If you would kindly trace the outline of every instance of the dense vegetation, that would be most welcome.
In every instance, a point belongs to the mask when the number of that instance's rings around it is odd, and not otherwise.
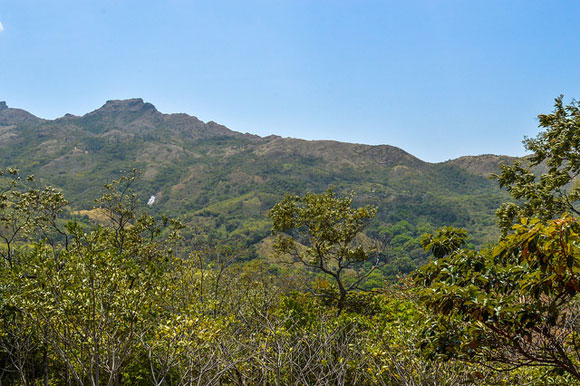
[[[390,225],[381,224],[380,210],[333,191],[280,196],[270,212],[272,236],[272,251],[278,252],[275,261],[248,255],[248,245],[214,232],[200,232],[196,239],[189,224],[148,211],[135,189],[143,189],[134,170],[107,184],[89,218],[72,209],[61,190],[40,186],[34,178],[9,167],[0,176],[0,380],[2,384],[150,384],[161,385],[220,384],[334,384],[435,385],[484,384],[571,384],[580,382],[579,328],[580,256],[580,220],[574,217],[578,195],[575,179],[580,171],[580,111],[576,103],[565,107],[559,98],[553,113],[539,117],[543,133],[525,143],[535,156],[503,167],[497,178],[517,200],[497,210],[503,233],[493,245],[468,244],[468,232],[451,225],[434,230],[432,225],[399,218]],[[388,242],[402,260],[413,243],[420,241],[430,260],[410,275],[390,284],[379,269],[392,261],[379,251]],[[535,174],[541,164],[542,175]]]
[[[281,269],[262,260],[240,262],[236,250],[225,244],[194,248],[188,256],[176,256],[174,250],[183,250],[180,222],[162,218],[158,220],[139,211],[138,203],[130,188],[135,180],[132,174],[107,185],[107,191],[97,202],[105,222],[88,226],[75,222],[65,223],[58,218],[68,205],[62,194],[52,188],[36,189],[32,177],[22,180],[16,170],[9,170],[1,177],[5,188],[1,196],[3,256],[0,274],[0,380],[5,384],[195,384],[457,384],[485,379],[509,382],[530,379],[534,374],[496,374],[482,366],[468,367],[457,361],[436,362],[423,358],[417,349],[427,312],[417,301],[409,282],[378,288],[373,292],[348,291],[348,298],[341,297],[339,281],[328,280],[323,271],[307,271],[290,267]],[[320,240],[332,250],[360,230],[357,221],[369,216],[369,209],[351,210],[349,199],[339,199],[329,192],[319,196],[306,196],[312,210],[322,209],[320,221],[337,223],[345,219],[345,229],[334,238],[331,226],[323,230]],[[364,260],[366,253],[362,245],[346,252],[352,262]],[[343,277],[331,272],[346,284],[359,280],[349,272]],[[342,211],[342,217],[330,217],[323,209]],[[314,220],[316,215],[306,210],[301,218]],[[343,267],[325,260],[329,270]],[[311,291],[329,296],[312,297]]]

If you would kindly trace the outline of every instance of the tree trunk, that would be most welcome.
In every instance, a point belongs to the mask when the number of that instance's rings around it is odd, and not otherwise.
[[[338,300],[338,311],[337,316],[341,316],[340,315],[346,305],[346,300],[347,292],[340,284],[340,296]]]
[[[44,385],[47,386],[49,385],[49,378],[48,359],[48,347],[46,341],[43,346],[43,363],[44,381]]]

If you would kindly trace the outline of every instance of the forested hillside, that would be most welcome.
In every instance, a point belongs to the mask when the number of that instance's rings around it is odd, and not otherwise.
[[[50,184],[61,189],[70,201],[69,212],[98,218],[98,213],[91,210],[105,183],[135,168],[142,174],[134,190],[143,204],[155,196],[150,212],[178,217],[188,226],[187,239],[202,235],[207,239],[233,242],[243,246],[247,257],[271,257],[270,224],[266,214],[286,193],[302,195],[307,192],[323,192],[331,186],[342,195],[354,193],[354,202],[359,205],[370,204],[378,207],[377,216],[364,233],[379,243],[388,263],[382,270],[384,277],[393,279],[397,272],[407,273],[425,261],[425,254],[420,247],[418,238],[423,233],[444,225],[465,227],[473,233],[472,244],[481,245],[497,237],[494,212],[507,197],[487,176],[511,158],[490,155],[467,157],[436,164],[424,162],[400,149],[388,145],[374,146],[326,141],[309,141],[271,136],[265,138],[236,132],[214,122],[205,123],[187,114],[162,114],[151,104],[138,99],[109,101],[100,108],[82,116],[67,115],[55,120],[43,120],[23,110],[8,108],[4,102],[0,107],[0,161],[3,167],[19,168],[22,174],[35,174],[40,184]]]

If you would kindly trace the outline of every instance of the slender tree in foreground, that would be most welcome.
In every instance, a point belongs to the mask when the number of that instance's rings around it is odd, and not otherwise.
[[[330,188],[325,194],[308,193],[302,197],[288,195],[271,210],[270,215],[273,221],[272,233],[277,237],[274,247],[277,252],[291,255],[296,262],[300,262],[306,266],[331,277],[338,288],[337,304],[340,313],[345,307],[348,294],[358,289],[360,285],[380,263],[377,256],[371,269],[361,270],[357,264],[373,258],[373,251],[367,250],[357,239],[366,222],[376,216],[377,208],[366,206],[356,209],[352,208],[352,198],[338,198]],[[354,273],[353,277],[347,280],[347,273]]]

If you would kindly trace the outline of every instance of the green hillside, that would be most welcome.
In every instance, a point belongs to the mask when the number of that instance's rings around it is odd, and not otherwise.
[[[0,104],[0,166],[18,168],[25,174],[35,174],[42,184],[52,184],[62,189],[71,202],[71,210],[88,210],[94,205],[93,199],[99,196],[105,183],[135,167],[143,173],[136,190],[144,205],[152,195],[156,198],[149,212],[177,216],[189,225],[189,238],[204,233],[214,239],[235,241],[244,244],[250,257],[268,253],[263,240],[269,236],[270,223],[266,212],[287,193],[301,195],[308,191],[321,192],[334,186],[338,194],[355,193],[355,205],[371,204],[380,208],[366,235],[382,243],[387,264],[384,274],[392,277],[397,271],[408,272],[423,261],[424,253],[416,240],[422,233],[443,225],[464,227],[477,237],[471,243],[482,245],[496,236],[494,211],[508,196],[486,177],[509,158],[491,155],[467,157],[436,164],[425,162],[398,148],[386,145],[375,146],[327,141],[311,141],[273,136],[262,138],[254,135],[238,133],[214,122],[205,123],[187,114],[162,114],[151,104],[139,99],[109,101],[101,108],[82,116],[67,115],[55,120],[43,120],[23,110],[8,108],[5,103]]]

